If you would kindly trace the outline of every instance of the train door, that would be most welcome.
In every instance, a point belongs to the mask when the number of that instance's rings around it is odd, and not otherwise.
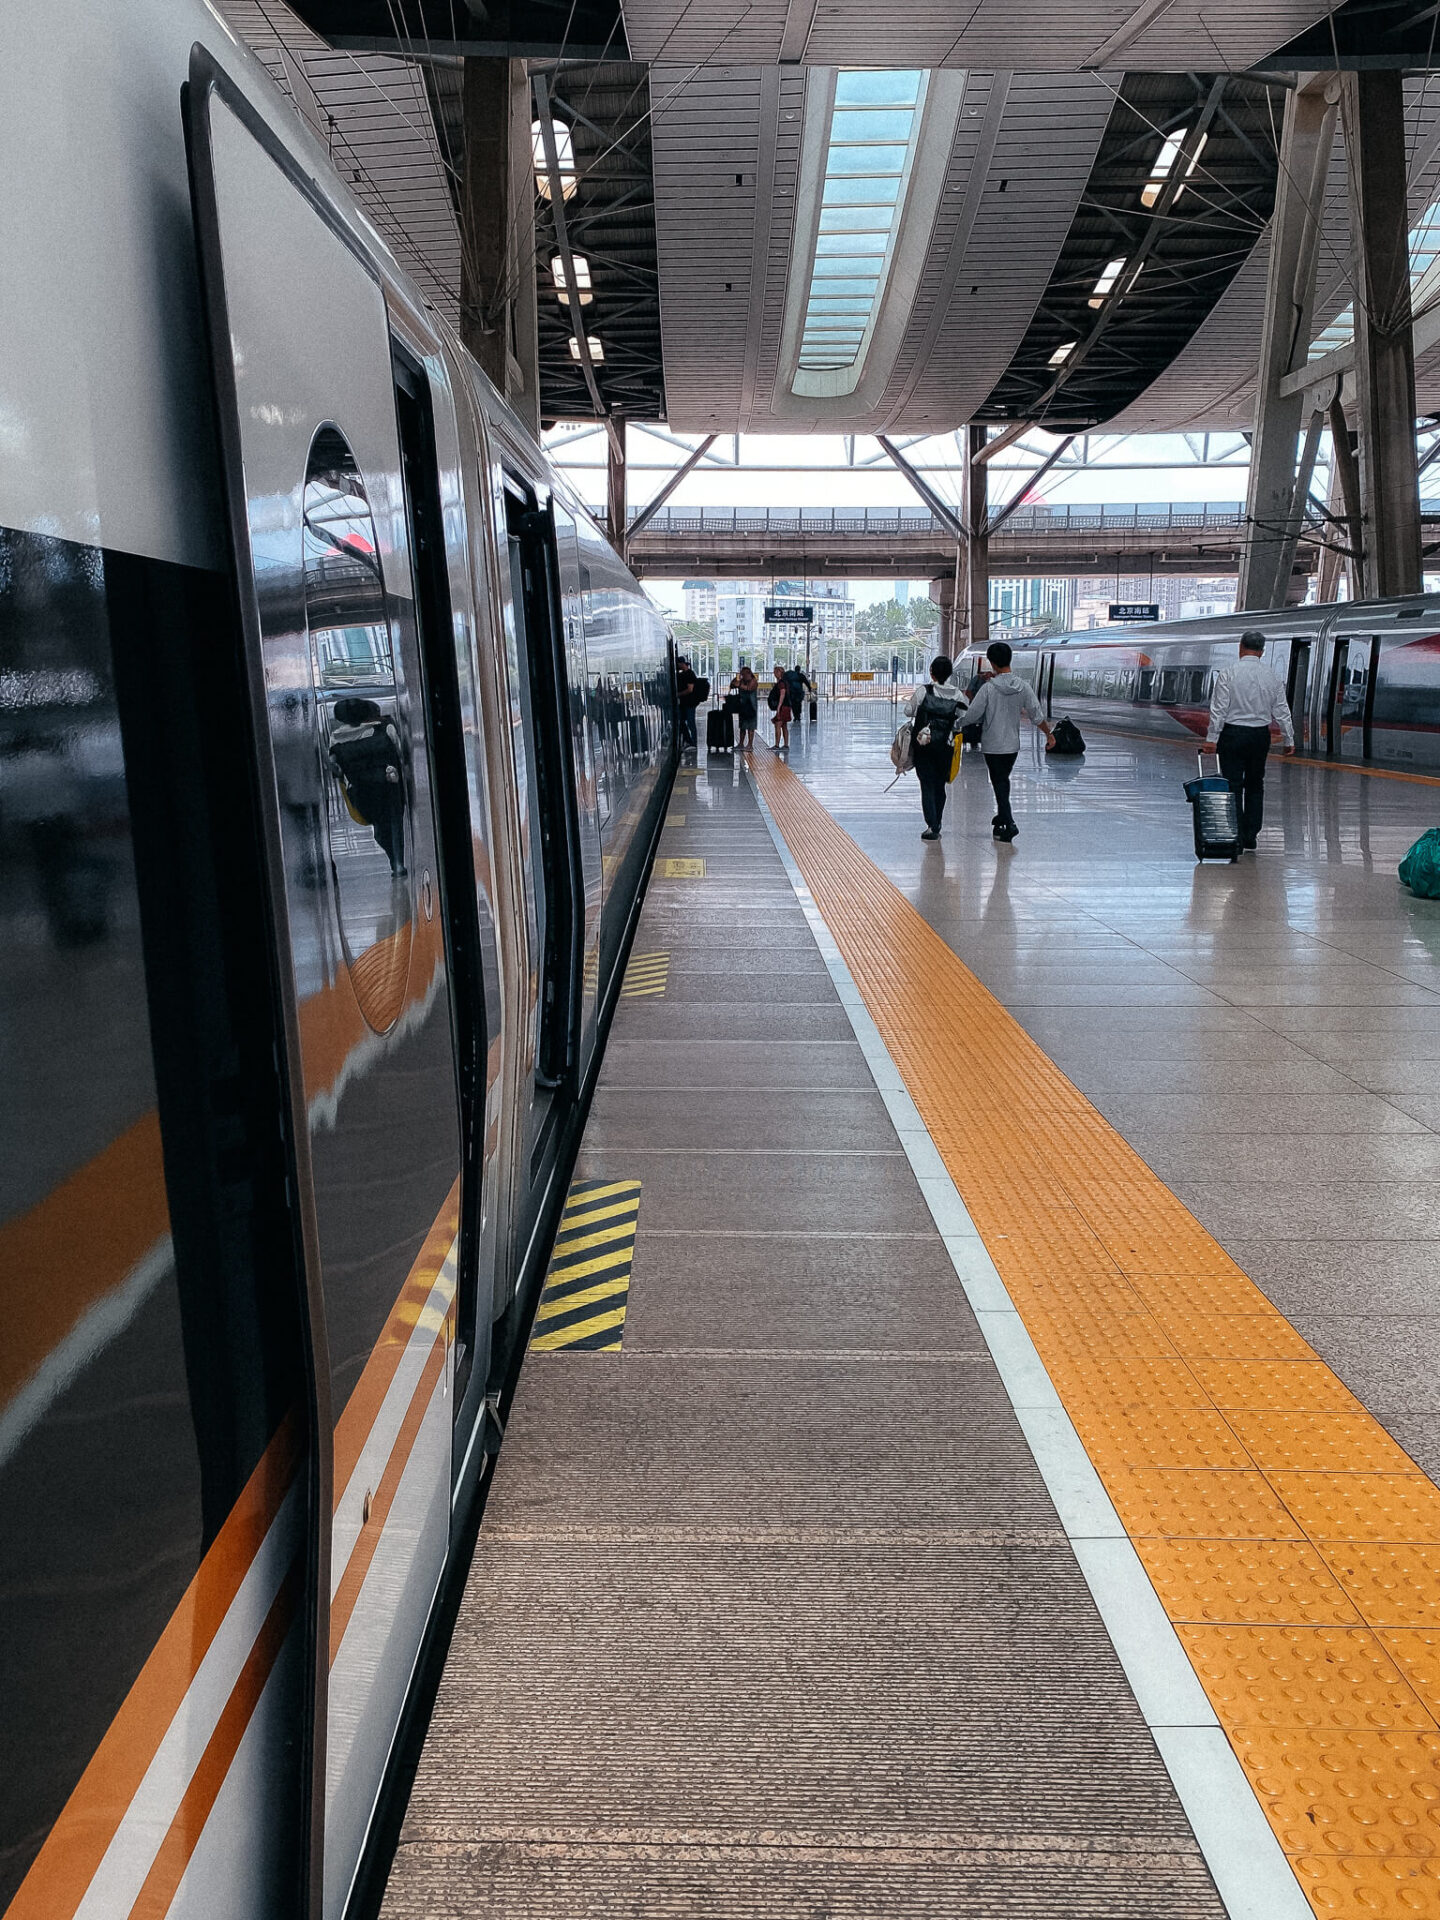
[[[504,605],[505,677],[508,685],[510,738],[515,777],[521,882],[529,960],[523,1011],[520,1103],[523,1120],[515,1202],[515,1246],[523,1253],[538,1218],[561,1124],[578,1084],[585,921],[571,697],[561,610],[555,518],[527,480],[507,467],[504,473],[504,534],[509,592]]]
[[[1332,757],[1357,760],[1371,758],[1374,704],[1380,645],[1379,636],[1341,635],[1333,641],[1325,701],[1325,752]]]
[[[450,1416],[461,1166],[451,1008],[432,798],[432,772],[386,297],[366,258],[255,113],[197,48],[185,105],[266,840],[277,991],[285,1014],[290,1153],[308,1266],[318,1446],[311,1468],[321,1514],[309,1648],[314,1685],[311,1912],[338,1920],[352,1887],[392,1740],[446,1555],[449,1528]]]
[[[1291,642],[1287,673],[1286,694],[1294,726],[1297,745],[1303,752],[1308,744],[1308,707],[1312,643],[1307,639],[1296,639]]]

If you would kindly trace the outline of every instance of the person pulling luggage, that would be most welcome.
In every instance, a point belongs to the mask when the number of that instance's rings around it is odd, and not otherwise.
[[[1217,750],[1220,769],[1237,800],[1241,851],[1255,852],[1263,817],[1265,767],[1271,744],[1271,725],[1279,727],[1286,757],[1295,753],[1293,721],[1283,688],[1263,660],[1265,637],[1259,630],[1245,630],[1240,637],[1238,660],[1233,668],[1217,672],[1213,685],[1206,741]]]
[[[1012,673],[1013,650],[1007,642],[993,641],[985,652],[994,672],[978,691],[965,715],[965,730],[980,726],[981,744],[996,802],[996,812],[992,819],[993,838],[1003,843],[1012,842],[1019,832],[1011,807],[1010,778],[1019,750],[1021,717],[1027,717],[1046,737],[1049,748],[1055,745],[1055,734],[1032,687]]]
[[[907,701],[905,711],[912,721],[911,754],[920,786],[925,826],[921,839],[932,842],[940,837],[951,765],[954,734],[964,708],[964,695],[953,681],[953,663],[949,657],[941,655],[932,659],[926,684],[916,688]]]

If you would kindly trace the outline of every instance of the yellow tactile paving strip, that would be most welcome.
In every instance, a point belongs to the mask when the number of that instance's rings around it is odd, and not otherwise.
[[[1440,1916],[1440,1492],[786,767],[758,755],[749,765],[873,1018],[1100,1475],[1316,1913]],[[942,1033],[958,1034],[975,1064],[960,1080],[947,1068]]]

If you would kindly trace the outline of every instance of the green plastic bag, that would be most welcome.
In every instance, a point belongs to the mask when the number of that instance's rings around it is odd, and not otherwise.
[[[1440,827],[1426,831],[1411,847],[1400,863],[1398,868],[1399,878],[1417,896],[1430,899],[1440,899]]]

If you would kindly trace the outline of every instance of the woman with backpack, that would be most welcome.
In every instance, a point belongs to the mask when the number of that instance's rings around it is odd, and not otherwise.
[[[925,825],[921,839],[932,842],[940,837],[942,818],[946,802],[954,736],[966,703],[962,692],[953,682],[953,662],[943,654],[931,660],[927,682],[912,693],[904,709],[912,722],[911,751],[920,786]]]

